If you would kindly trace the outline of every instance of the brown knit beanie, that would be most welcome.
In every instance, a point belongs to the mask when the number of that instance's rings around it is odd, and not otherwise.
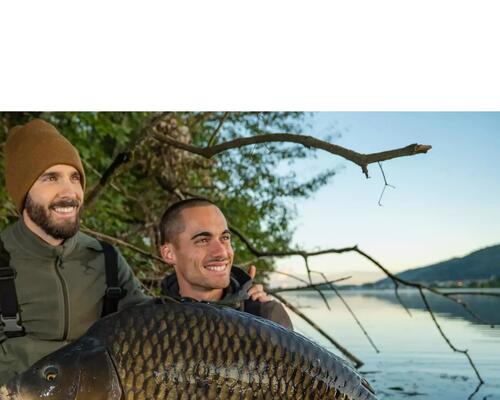
[[[20,213],[23,209],[26,196],[34,183],[42,173],[53,165],[62,164],[73,166],[79,171],[82,179],[82,188],[85,189],[85,179],[84,170],[77,150],[69,141],[60,134],[54,126],[41,119],[35,119],[24,125],[13,127],[10,131],[5,146],[5,171],[6,189]]]

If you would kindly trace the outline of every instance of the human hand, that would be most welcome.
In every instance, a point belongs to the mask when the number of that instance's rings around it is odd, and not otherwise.
[[[272,300],[267,294],[264,290],[263,285],[259,284],[255,284],[248,290],[248,294],[251,299],[255,301],[264,302],[262,303],[268,302]],[[256,267],[253,265],[251,265],[248,270],[248,273],[252,279],[254,279],[256,275]]]

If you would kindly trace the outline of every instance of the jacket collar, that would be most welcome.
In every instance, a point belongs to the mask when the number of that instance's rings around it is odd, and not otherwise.
[[[249,298],[247,293],[253,282],[250,276],[242,269],[233,265],[231,270],[230,279],[230,283],[228,287],[224,289],[223,296],[221,301],[228,302],[240,302]],[[179,287],[176,274],[174,272],[163,279],[161,286],[162,294],[176,298],[180,298]]]
[[[47,258],[61,257],[65,257],[71,253],[75,249],[79,232],[75,235],[67,239],[61,244],[57,246],[52,246],[43,240],[29,229],[24,222],[22,217],[13,225],[13,234],[14,238],[22,248],[36,256]]]

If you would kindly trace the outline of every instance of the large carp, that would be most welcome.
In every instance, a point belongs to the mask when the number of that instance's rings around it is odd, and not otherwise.
[[[78,340],[47,356],[0,388],[0,399],[7,400],[100,400],[219,399],[223,400],[250,399],[376,399],[368,383],[343,360],[304,337],[269,321],[227,308],[198,303],[182,303],[168,302],[164,304],[136,306],[104,318],[97,322]]]

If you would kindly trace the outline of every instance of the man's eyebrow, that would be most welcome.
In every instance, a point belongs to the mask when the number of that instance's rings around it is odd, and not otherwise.
[[[230,230],[229,229],[225,229],[222,233],[223,234],[231,234]]]
[[[58,177],[60,174],[57,172],[46,172],[41,175],[40,174],[40,178],[53,177]]]
[[[201,236],[206,237],[210,237],[214,236],[209,232],[205,231],[198,233],[194,235],[191,239],[192,240],[196,238]]]

